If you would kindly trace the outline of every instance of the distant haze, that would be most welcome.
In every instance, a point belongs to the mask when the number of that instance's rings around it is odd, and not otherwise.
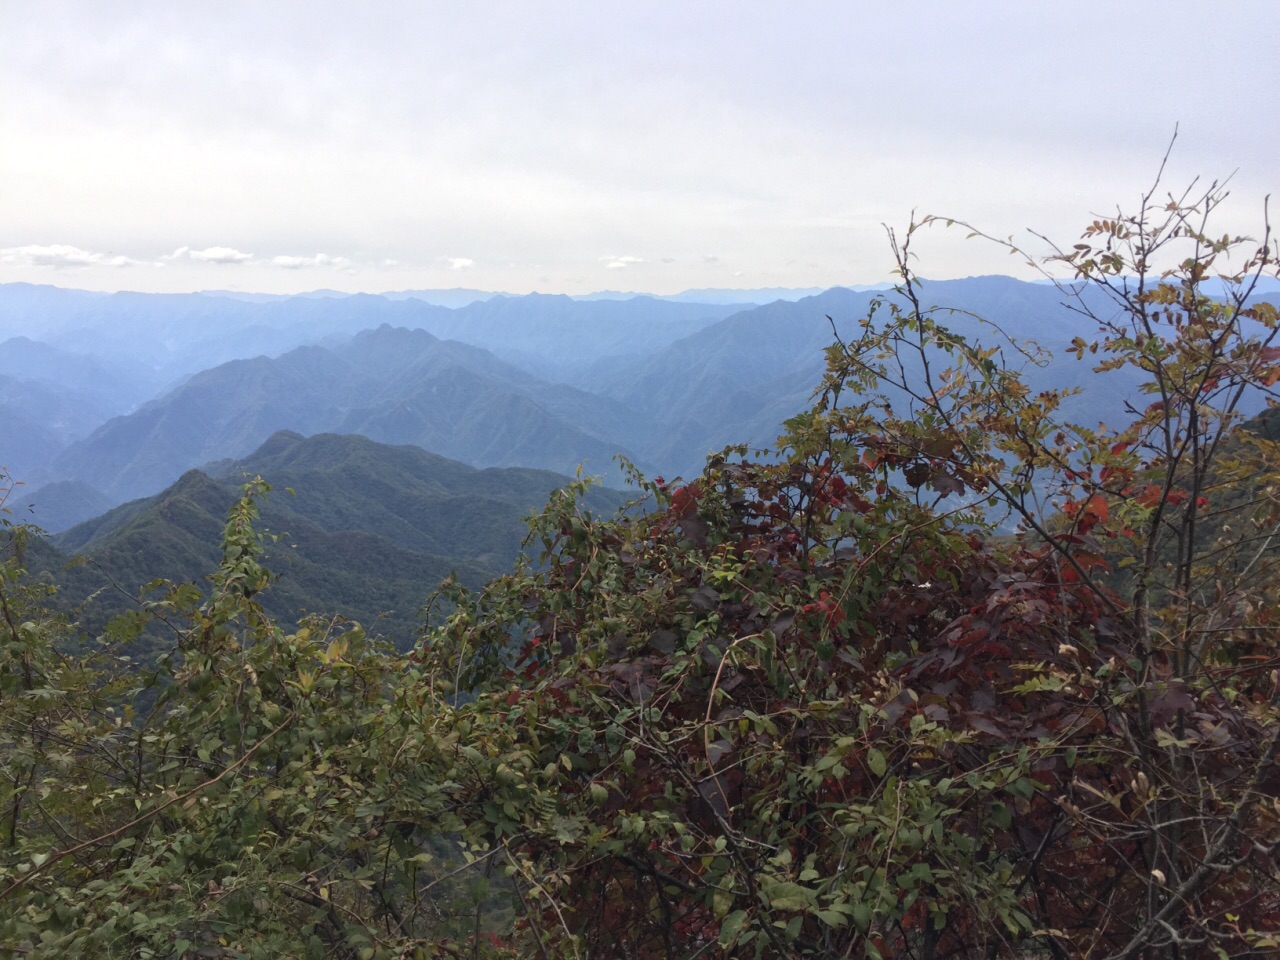
[[[1092,215],[1132,206],[1154,178],[1176,125],[1181,131],[1165,176],[1168,189],[1232,175],[1233,204],[1221,231],[1258,233],[1263,197],[1277,188],[1280,4],[1246,0],[1213,8],[1181,0],[1088,6],[1002,2],[882,4],[727,2],[635,5],[605,2],[426,4],[395,0],[365,6],[334,2],[185,4],[84,0],[39,5],[0,0],[0,145],[0,279],[100,290],[257,292],[467,290],[585,294],[605,289],[670,294],[692,289],[816,289],[888,281],[893,265],[882,224],[902,229],[913,213],[961,217],[995,236],[1027,239],[1030,227],[1069,247]],[[916,243],[922,273],[942,279],[996,273],[1032,274],[992,245],[939,229]]]

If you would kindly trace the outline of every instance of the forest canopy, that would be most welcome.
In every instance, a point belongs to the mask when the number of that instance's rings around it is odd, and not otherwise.
[[[1138,371],[1143,385],[1109,425],[1066,422],[1062,392],[1036,389],[1036,349],[993,327],[982,340],[955,335],[914,274],[912,240],[950,223],[926,217],[892,240],[900,287],[827,351],[827,376],[769,456],[730,448],[681,481],[633,476],[642,505],[607,519],[582,508],[583,480],[560,492],[530,521],[531,556],[480,590],[443,585],[442,616],[404,656],[336,618],[284,624],[262,612],[259,595],[272,587],[255,521],[266,483],[250,483],[228,517],[220,564],[206,585],[157,584],[99,637],[50,612],[50,585],[24,573],[25,528],[10,528],[0,593],[0,955],[58,957],[1022,957],[1258,957],[1280,946],[1280,650],[1275,543],[1280,477],[1273,416],[1241,424],[1280,380],[1277,308],[1253,295],[1258,277],[1277,275],[1277,250],[1266,223],[1255,239],[1212,232],[1222,190],[1165,196],[1153,187],[1136,212],[1092,220],[1079,243],[1049,258],[1072,275],[1060,292],[1097,330],[1073,346],[1085,376]],[[165,654],[141,664],[128,659],[139,632],[159,630],[170,639]]]

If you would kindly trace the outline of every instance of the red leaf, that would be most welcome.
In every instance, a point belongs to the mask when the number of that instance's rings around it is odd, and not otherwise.
[[[687,517],[696,510],[697,502],[701,495],[700,486],[695,482],[676,490],[672,496],[671,512],[681,518]]]
[[[1148,509],[1152,508],[1159,502],[1161,494],[1161,487],[1156,484],[1149,484],[1135,495],[1135,499],[1139,506]]]
[[[1105,497],[1101,494],[1095,493],[1086,502],[1084,508],[1084,512],[1092,515],[1100,522],[1104,522],[1108,519],[1109,515],[1108,505]]]
[[[1089,571],[1097,568],[1101,568],[1105,570],[1109,569],[1109,565],[1106,559],[1101,555],[1091,551],[1079,550],[1074,553],[1074,559],[1081,569],[1085,571]]]

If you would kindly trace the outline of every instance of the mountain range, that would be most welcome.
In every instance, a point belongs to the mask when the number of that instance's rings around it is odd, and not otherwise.
[[[531,467],[571,475],[580,465],[616,484],[623,474],[612,458],[619,453],[649,472],[687,476],[698,471],[708,453],[733,442],[768,447],[786,418],[808,407],[825,368],[824,350],[837,336],[849,341],[877,303],[894,303],[893,291],[835,288],[813,296],[758,305],[695,303],[641,296],[624,299],[493,295],[450,308],[409,296],[315,295],[257,301],[216,295],[94,294],[20,284],[0,284],[0,325],[13,336],[0,344],[0,457],[12,476],[28,482],[22,500],[35,504],[34,520],[55,530],[110,505],[154,494],[201,463],[248,456],[276,432],[358,434],[383,443],[409,444],[479,467]],[[1032,390],[1085,387],[1067,403],[1068,416],[1086,425],[1117,417],[1136,388],[1132,374],[1103,379],[1065,353],[1074,336],[1093,337],[1096,326],[1063,302],[1063,290],[1002,277],[922,282],[921,296],[943,322],[971,341],[1001,346],[1004,361],[1024,369]],[[1052,356],[1033,362],[1008,340],[1037,340]],[[1084,304],[1104,313],[1112,306],[1100,300]]]

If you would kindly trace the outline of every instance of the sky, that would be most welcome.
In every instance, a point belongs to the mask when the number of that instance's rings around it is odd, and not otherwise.
[[[691,288],[821,287],[887,281],[894,265],[885,234],[925,215],[953,217],[1047,253],[1028,228],[1068,247],[1093,216],[1134,210],[1178,130],[1162,184],[1171,190],[1231,177],[1224,232],[1260,233],[1264,197],[1280,186],[1280,5],[1274,1],[1069,4],[1014,2],[582,2],[149,2],[0,0],[0,278],[97,290],[379,291],[463,287],[519,293],[630,290],[668,294]],[[996,245],[937,227],[912,242],[922,277],[1030,273]]]

